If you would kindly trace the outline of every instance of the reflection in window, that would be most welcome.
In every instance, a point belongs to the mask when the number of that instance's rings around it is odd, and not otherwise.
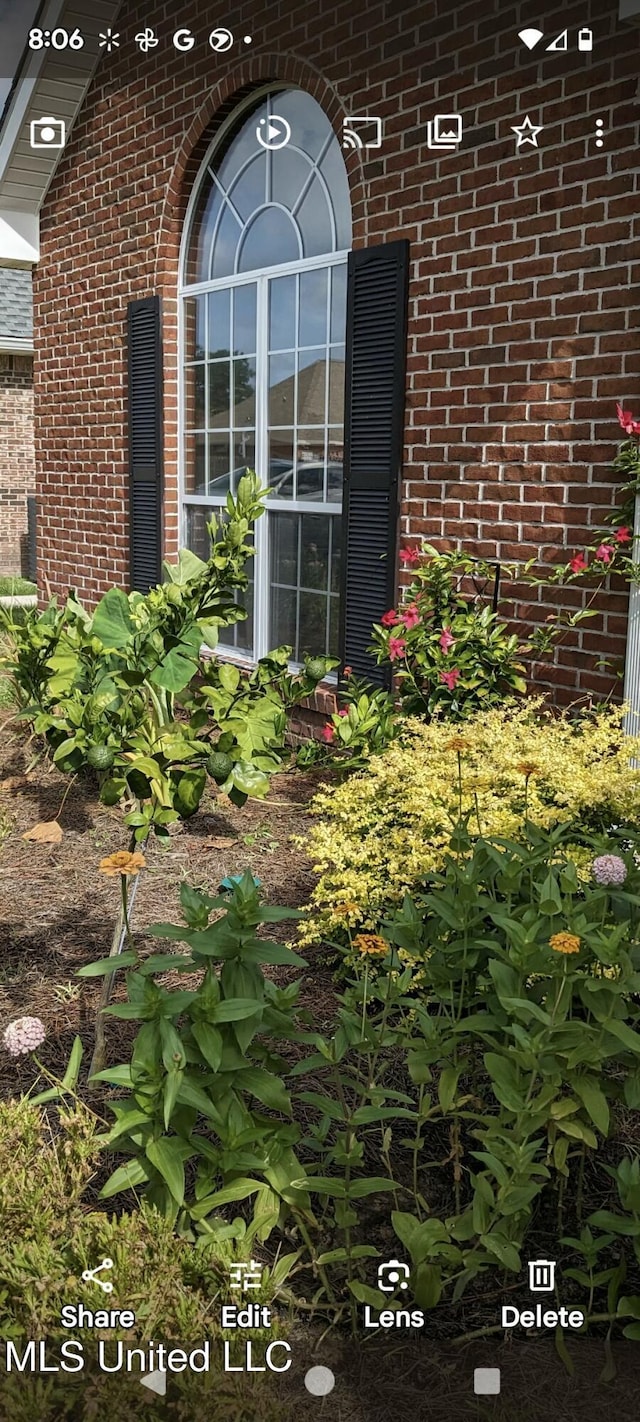
[[[309,95],[293,90],[278,92],[257,103],[222,151],[206,162],[190,226],[182,304],[183,391],[182,396],[182,457],[187,541],[194,550],[206,555],[206,519],[236,487],[246,468],[255,468],[268,493],[266,514],[258,529],[250,595],[250,616],[225,635],[227,645],[250,657],[263,656],[270,646],[288,643],[298,661],[305,652],[336,653],[339,623],[340,510],[342,501],[346,294],[346,255],[351,243],[351,214],[347,179],[340,144],[325,114]],[[275,113],[287,119],[292,128],[291,142],[280,150],[266,151],[256,141],[257,124]]]

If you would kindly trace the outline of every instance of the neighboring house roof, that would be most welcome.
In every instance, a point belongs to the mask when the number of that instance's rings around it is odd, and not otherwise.
[[[325,426],[326,361],[322,359],[302,368],[298,376],[297,420],[296,421],[295,376],[290,376],[270,387],[269,395],[271,416],[270,421],[273,426]],[[344,418],[344,395],[345,363],[334,359],[331,363],[328,418],[329,425],[341,426]],[[233,408],[233,426],[238,429],[255,424],[255,395],[252,394]],[[210,429],[228,429],[229,411],[225,411],[210,420]]]
[[[33,349],[33,322],[32,277],[31,269],[15,269],[0,266],[0,352],[32,353]]]
[[[81,108],[96,67],[104,52],[99,46],[99,34],[115,21],[122,0],[45,0],[38,18],[39,28],[51,30],[61,26],[71,31],[80,27],[85,42],[82,49],[59,54],[51,48],[25,52],[2,118],[0,130],[0,263],[17,265],[37,262],[39,255],[39,212],[63,150],[56,148],[31,148],[30,125],[51,115],[65,124],[67,137]]]

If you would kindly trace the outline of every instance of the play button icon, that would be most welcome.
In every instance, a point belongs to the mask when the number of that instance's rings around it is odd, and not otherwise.
[[[271,115],[260,120],[256,128],[256,137],[259,144],[264,148],[270,150],[279,150],[288,144],[291,138],[291,128],[286,119],[276,115]]]
[[[167,1388],[167,1374],[165,1370],[158,1369],[140,1378],[141,1384],[147,1388],[160,1396],[165,1396]]]

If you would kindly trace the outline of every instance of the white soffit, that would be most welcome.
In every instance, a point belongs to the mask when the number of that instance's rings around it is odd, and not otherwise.
[[[41,29],[65,28],[70,31],[80,28],[86,41],[82,50],[58,52],[49,50],[25,51],[18,81],[9,102],[0,131],[0,262],[20,264],[37,262],[39,258],[39,212],[64,149],[32,149],[30,143],[30,124],[49,115],[64,121],[68,135],[80,110],[102,52],[98,46],[99,32],[114,24],[122,0],[48,0],[37,22]]]

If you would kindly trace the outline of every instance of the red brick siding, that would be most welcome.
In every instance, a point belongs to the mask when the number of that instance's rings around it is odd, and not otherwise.
[[[42,569],[61,593],[71,582],[91,598],[128,573],[124,330],[126,301],[157,291],[164,299],[166,551],[173,554],[178,540],[177,461],[176,283],[183,217],[197,167],[222,113],[251,85],[281,79],[311,91],[338,127],[345,113],[375,112],[385,120],[385,148],[369,162],[358,152],[345,155],[352,189],[355,246],[408,235],[412,245],[406,436],[401,532],[502,559],[554,561],[590,537],[616,493],[610,462],[615,448],[614,401],[638,393],[637,279],[640,268],[636,126],[637,56],[628,32],[616,26],[617,0],[598,0],[594,55],[545,55],[541,65],[518,44],[516,32],[528,17],[520,6],[433,3],[336,2],[330,9],[283,0],[276,5],[231,5],[224,20],[236,34],[253,33],[252,49],[212,58],[205,35],[220,16],[213,6],[184,5],[179,19],[199,36],[189,56],[176,56],[170,44],[176,12],[172,5],[125,4],[118,21],[122,46],[99,70],[42,211],[42,260],[35,281],[38,407],[37,440]],[[594,654],[603,649],[612,660],[624,655],[626,592],[621,587],[603,598],[601,617],[576,630],[537,678],[565,700],[611,689],[611,677],[593,672]],[[467,139],[461,153],[437,158],[423,142],[426,120],[449,107],[463,112]],[[527,113],[544,124],[540,150],[517,150],[510,126]],[[583,3],[544,16],[548,34],[588,21]],[[146,58],[137,53],[132,36],[149,23],[164,37]],[[520,600],[530,621],[543,620],[548,609],[536,598]],[[605,148],[594,148],[596,116],[605,119]],[[568,592],[562,602],[573,607],[579,594]]]
[[[33,431],[33,364],[31,356],[0,354],[0,575],[25,575],[28,569],[27,540],[27,496],[35,491],[35,461]]]

